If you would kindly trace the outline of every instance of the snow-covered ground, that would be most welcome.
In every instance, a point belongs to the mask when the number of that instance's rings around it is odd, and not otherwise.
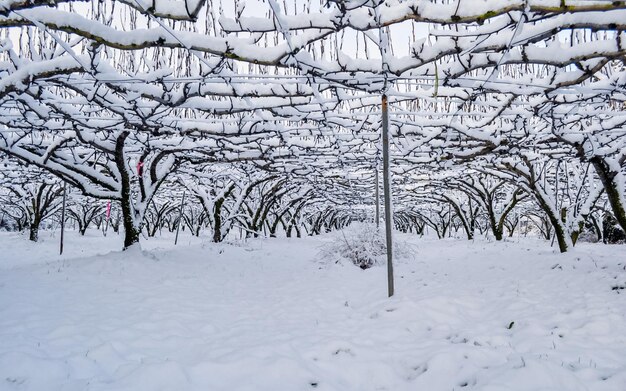
[[[410,239],[415,246],[414,257],[396,264],[396,297],[387,300],[384,266],[364,271],[350,265],[323,264],[318,255],[334,234],[304,239],[258,239],[241,246],[208,244],[184,237],[175,249],[169,237],[142,243],[144,251],[119,252],[120,238],[114,235],[102,239],[96,231],[82,239],[70,232],[64,257],[57,256],[57,240],[43,233],[43,242],[32,245],[21,235],[0,233],[0,390],[429,390],[485,390],[626,391],[626,290],[615,289],[626,285],[626,247],[583,244],[570,254],[558,255],[545,243],[531,240],[503,243],[470,242],[458,240]]]

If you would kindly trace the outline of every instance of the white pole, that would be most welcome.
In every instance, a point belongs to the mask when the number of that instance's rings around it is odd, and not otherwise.
[[[377,164],[374,168],[375,172],[375,218],[376,226],[377,230],[379,228],[380,220],[380,204],[379,183],[379,175],[378,168]]]
[[[185,192],[184,190],[182,197],[179,212],[179,216],[176,233],[175,238],[175,245],[177,244],[179,233],[180,228],[182,221],[182,216],[183,208],[185,197]]]
[[[67,184],[64,180],[63,185],[63,198],[62,203],[61,224],[60,245],[60,253],[58,254],[62,255],[63,254],[64,246],[64,233],[65,223],[66,201],[66,188]]]

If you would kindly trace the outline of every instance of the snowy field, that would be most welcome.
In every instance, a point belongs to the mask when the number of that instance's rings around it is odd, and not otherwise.
[[[350,265],[324,264],[317,254],[336,234],[304,239],[259,239],[240,246],[204,243],[184,237],[175,249],[169,237],[142,243],[143,251],[118,252],[120,238],[114,235],[104,238],[93,232],[85,239],[70,233],[63,258],[56,255],[58,240],[43,232],[41,243],[31,244],[21,235],[0,233],[0,390],[404,390],[445,391],[457,390],[626,391],[626,289],[626,246],[582,244],[570,253],[559,255],[544,242],[523,239],[506,243],[469,242],[458,240],[411,239],[415,249],[413,259],[400,260],[396,266],[396,297],[387,300],[384,266],[364,271]]]

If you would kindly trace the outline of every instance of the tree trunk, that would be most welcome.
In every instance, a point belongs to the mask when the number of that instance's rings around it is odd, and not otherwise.
[[[134,211],[131,202],[132,192],[131,194],[130,174],[127,168],[123,150],[125,141],[125,140],[131,132],[125,131],[116,139],[115,160],[120,175],[121,189],[121,197],[120,201],[122,212],[122,221],[125,233],[124,236],[124,250],[139,242],[141,227],[136,227],[134,223]]]
[[[34,221],[30,224],[29,231],[29,240],[36,242],[38,241],[38,233],[40,225],[41,222],[39,217],[37,216],[32,220]]]
[[[596,235],[597,241],[599,243],[603,241],[603,234],[599,224],[597,220],[594,215],[590,215],[592,226]]]
[[[494,213],[493,207],[490,202],[487,207],[488,216],[489,224],[491,227],[492,232],[496,240],[497,241],[501,241],[503,238],[503,233],[502,226],[497,223],[496,220],[495,211]]]
[[[599,157],[595,157],[590,160],[594,167],[603,185],[615,217],[624,232],[626,232],[626,208],[623,203],[623,199],[619,187],[617,177],[618,177],[618,173],[611,171],[606,162]]]
[[[216,201],[214,207],[214,223],[213,238],[213,242],[218,243],[222,241],[223,239],[221,225],[222,227],[221,211],[224,200],[223,198]]]
[[[139,242],[140,234],[140,229],[134,226],[133,217],[133,213],[134,213],[130,204],[130,190],[125,198],[123,193],[123,199],[121,200],[122,210],[122,220],[124,228],[124,250]]]
[[[536,198],[541,208],[547,216],[554,230],[559,247],[560,252],[563,253],[567,252],[569,248],[568,240],[565,228],[560,218],[553,211],[549,206],[545,200],[539,195],[535,193],[536,194]]]

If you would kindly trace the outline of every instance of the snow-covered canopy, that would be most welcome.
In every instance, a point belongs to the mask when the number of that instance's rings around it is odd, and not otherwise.
[[[381,95],[389,98],[392,166],[396,199],[412,199],[418,186],[445,177],[493,172],[514,175],[503,179],[518,183],[530,168],[551,167],[553,159],[565,159],[622,178],[625,164],[626,2],[593,0],[407,0],[233,1],[174,0],[81,2],[4,0],[0,5],[0,150],[56,174],[95,198],[114,199],[137,193],[136,208],[145,208],[166,178],[175,173],[187,182],[192,171],[210,172],[213,164],[246,164],[305,183],[339,204],[372,204],[374,172],[380,161]]]

